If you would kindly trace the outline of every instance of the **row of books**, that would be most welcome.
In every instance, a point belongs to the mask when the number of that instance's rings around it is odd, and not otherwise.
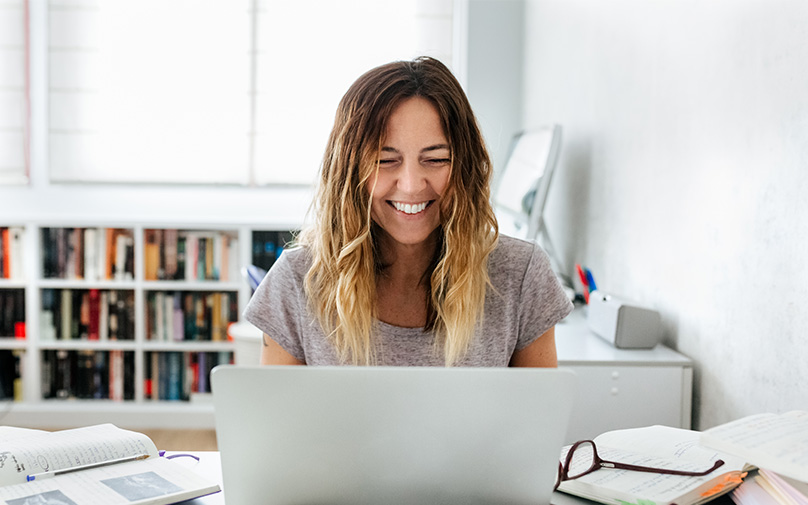
[[[153,352],[146,355],[146,369],[144,387],[144,395],[148,400],[188,401],[193,393],[210,393],[210,372],[216,365],[233,363],[233,356],[231,352]]]
[[[43,289],[42,294],[42,310],[40,318],[40,341],[67,340],[134,340],[134,292],[130,290],[107,290],[91,289],[85,290],[63,289]]]
[[[109,280],[121,281],[134,279],[134,238],[132,229],[100,228],[43,228],[41,232],[43,257],[43,274],[45,278],[53,278],[75,280],[82,279],[90,281]]]
[[[0,230],[0,279],[22,280],[24,278],[23,259],[23,237],[24,229],[21,227],[2,227]]]
[[[146,340],[167,341],[222,341],[227,340],[227,329],[229,324],[236,321],[238,316],[237,293],[233,292],[148,292],[146,299]]]
[[[5,289],[0,291],[0,338],[5,337],[24,337],[25,333],[25,291],[22,289]]]
[[[234,281],[238,279],[239,257],[238,237],[234,232],[220,231],[192,231],[172,229],[148,229],[143,231],[145,236],[144,249],[144,280],[174,280],[197,281],[201,280]]]
[[[292,242],[293,238],[292,232],[284,231],[254,231],[252,234],[252,264],[266,271],[269,270],[285,248]]]
[[[9,400],[22,401],[22,378],[21,380],[22,351],[16,350],[0,350],[0,401]]]
[[[87,399],[106,399],[118,401],[133,400],[135,395],[134,388],[134,352],[117,350],[107,351],[89,351],[45,350],[42,357],[42,397],[46,399],[66,399],[70,398]]]

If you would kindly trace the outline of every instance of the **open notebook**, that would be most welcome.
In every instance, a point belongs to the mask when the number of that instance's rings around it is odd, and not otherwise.
[[[504,369],[348,367],[251,367],[226,365],[215,368],[212,375],[216,428],[228,505],[280,504],[477,503],[523,504],[549,503],[574,395],[575,379],[572,371],[556,369]]]

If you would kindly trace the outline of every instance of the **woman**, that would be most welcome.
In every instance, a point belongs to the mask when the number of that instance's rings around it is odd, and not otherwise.
[[[324,157],[313,209],[315,222],[298,236],[297,247],[283,253],[254,294],[244,317],[264,332],[263,364],[320,364],[468,366],[557,366],[553,326],[572,310],[542,250],[535,244],[499,235],[490,200],[491,165],[484,142],[466,96],[450,71],[436,59],[424,57],[380,66],[362,75],[341,99]]]

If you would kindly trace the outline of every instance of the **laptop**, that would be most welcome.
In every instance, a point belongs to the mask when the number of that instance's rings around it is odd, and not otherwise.
[[[312,505],[321,504],[549,504],[575,392],[575,373],[562,369],[492,368],[319,367],[222,365],[215,368],[211,376],[218,448],[220,453],[227,505],[284,504]]]

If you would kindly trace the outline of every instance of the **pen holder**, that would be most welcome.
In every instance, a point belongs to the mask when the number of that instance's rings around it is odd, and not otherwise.
[[[651,348],[657,345],[661,338],[661,324],[660,315],[657,311],[638,306],[612,295],[596,290],[589,294],[588,314],[587,318],[590,329],[596,334],[618,348]]]

